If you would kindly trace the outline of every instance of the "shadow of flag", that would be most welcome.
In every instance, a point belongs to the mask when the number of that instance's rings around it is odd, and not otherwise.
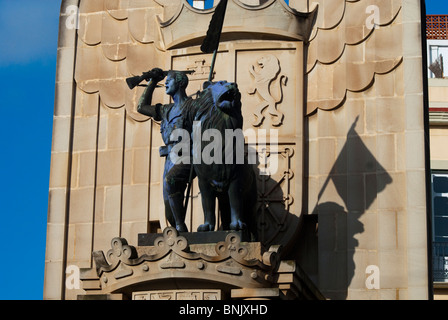
[[[344,202],[345,206],[348,211],[352,211],[365,212],[372,204],[376,198],[378,193],[382,192],[392,181],[392,179],[385,169],[380,164],[369,150],[355,130],[356,125],[359,117],[357,117],[348,132],[346,141],[318,195],[318,204],[322,196],[330,181],[332,181],[338,194]]]

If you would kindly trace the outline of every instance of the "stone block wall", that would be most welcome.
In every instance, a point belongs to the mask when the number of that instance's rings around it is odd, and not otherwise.
[[[319,5],[317,19],[309,43],[305,44],[306,59],[303,63],[304,84],[296,96],[304,102],[291,106],[303,108],[303,155],[295,154],[296,159],[303,159],[303,183],[302,215],[317,217],[317,228],[307,228],[304,244],[315,244],[294,253],[323,294],[330,299],[427,299],[428,294],[425,146],[423,85],[420,1],[384,0],[322,0],[312,1],[290,0],[291,7],[303,12],[310,11]],[[108,249],[112,238],[120,235],[135,245],[138,233],[150,232],[154,222],[164,228],[163,205],[160,185],[163,163],[157,152],[161,142],[158,124],[137,113],[135,107],[143,89],[128,90],[123,79],[155,67],[171,68],[172,58],[162,54],[166,48],[160,38],[157,19],[166,21],[178,13],[181,1],[163,0],[152,1],[62,0],[50,183],[44,299],[73,299],[84,290],[70,290],[65,287],[66,266],[93,267],[91,251]],[[371,274],[370,270],[378,271],[379,287],[370,288],[365,284]],[[74,17],[69,7],[80,9],[78,30],[66,23]],[[193,198],[190,210],[200,210],[200,200]],[[160,91],[154,99],[166,103],[169,99]],[[262,5],[279,4],[281,0],[262,1]],[[194,215],[188,222],[191,227],[199,224]],[[287,44],[279,43],[278,48],[293,48]],[[188,53],[186,49],[179,49],[176,54]],[[314,251],[306,256],[306,250]]]
[[[420,13],[420,1],[318,1],[320,8],[314,35],[310,42],[308,56],[308,105],[306,118],[308,122],[308,213],[318,215],[318,255],[314,272],[319,287],[329,299],[428,299],[426,180],[423,80]],[[377,267],[379,288],[368,289],[366,282],[371,275],[370,266]],[[291,1],[290,5],[305,9],[313,6],[303,1]]]

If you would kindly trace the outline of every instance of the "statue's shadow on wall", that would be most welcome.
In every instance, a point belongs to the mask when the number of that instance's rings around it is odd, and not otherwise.
[[[392,178],[380,164],[369,150],[355,130],[358,117],[348,131],[347,139],[319,193],[317,202],[311,214],[304,217],[303,228],[298,240],[299,249],[297,259],[304,270],[315,283],[326,297],[332,299],[347,299],[348,289],[353,279],[355,272],[355,265],[354,256],[356,248],[362,249],[356,236],[365,232],[365,227],[361,220],[365,212],[374,212],[373,205],[378,195],[385,190],[386,186],[392,182]],[[333,198],[339,196],[342,202],[325,201],[325,198]],[[372,234],[373,238],[378,234]],[[358,271],[364,274],[364,270]]]

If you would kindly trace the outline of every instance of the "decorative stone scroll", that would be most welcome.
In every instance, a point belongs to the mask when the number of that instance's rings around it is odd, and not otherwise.
[[[271,299],[272,292],[279,292],[274,298],[279,299],[304,298],[321,299],[318,291],[305,275],[296,273],[301,269],[292,262],[280,261],[280,246],[271,246],[269,250],[262,253],[260,243],[256,242],[242,242],[238,234],[230,231],[226,239],[215,244],[198,244],[190,245],[185,237],[180,235],[174,227],[164,229],[163,234],[154,241],[154,246],[136,248],[128,244],[125,239],[117,237],[111,240],[111,248],[105,255],[103,251],[93,252],[95,268],[81,268],[81,280],[86,294],[77,298],[86,299],[97,296],[107,297],[120,294],[130,299],[147,300],[212,300],[234,295],[239,299],[264,296],[269,290]],[[309,292],[307,298],[298,291],[298,287],[306,286]],[[163,281],[163,290],[156,290]],[[155,288],[152,282],[159,285]],[[239,290],[247,288],[251,290]]]
[[[202,253],[190,252],[189,246],[185,237],[179,235],[177,230],[172,227],[168,227],[163,231],[163,236],[156,239],[154,243],[155,254],[144,254],[138,257],[136,249],[128,244],[126,240],[122,238],[114,238],[111,242],[112,249],[107,252],[107,260],[102,250],[92,253],[95,261],[97,273],[100,277],[102,273],[114,271],[120,266],[134,266],[149,262],[161,261],[168,256],[172,258],[176,257],[183,258],[175,264],[171,258],[159,264],[162,269],[177,268],[183,268],[186,264],[181,262],[183,259],[215,263],[232,260],[238,263],[240,267],[231,268],[217,267],[217,271],[234,274],[240,274],[243,267],[252,267],[264,270],[268,270],[270,266],[263,263],[256,259],[245,260],[245,258],[248,254],[247,248],[241,244],[239,236],[234,233],[230,233],[224,241],[217,243],[215,248],[216,254],[213,256]],[[121,278],[121,271],[119,273]]]
[[[272,274],[277,262],[276,258],[278,247],[272,247],[272,251],[268,251],[261,255],[259,244],[254,251],[254,243],[241,243],[241,239],[237,233],[230,232],[224,241],[215,244],[194,245],[196,251],[192,251],[185,237],[179,235],[178,231],[172,227],[167,227],[161,236],[155,239],[154,246],[136,248],[129,245],[125,239],[117,237],[111,240],[111,248],[105,255],[103,251],[92,252],[96,268],[82,270],[85,280],[91,282],[99,278],[99,283],[91,288],[108,293],[114,291],[125,283],[137,283],[159,279],[170,279],[174,278],[187,279],[209,280],[228,283],[233,286],[243,285],[251,287],[271,287],[273,279]],[[256,255],[260,258],[252,258]],[[258,254],[253,252],[258,250]]]

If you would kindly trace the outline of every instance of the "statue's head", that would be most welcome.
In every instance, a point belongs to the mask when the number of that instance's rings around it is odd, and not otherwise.
[[[185,91],[185,90],[188,85],[189,80],[186,74],[186,73],[179,71],[174,70],[170,70],[167,75],[167,77],[165,81],[166,89],[166,93],[170,95],[174,94],[176,91],[181,90]]]
[[[213,97],[213,101],[216,106],[224,111],[234,109],[241,109],[241,95],[239,90],[237,84],[232,82],[222,81],[212,82],[208,81],[204,83],[204,89],[210,92],[212,97]]]

